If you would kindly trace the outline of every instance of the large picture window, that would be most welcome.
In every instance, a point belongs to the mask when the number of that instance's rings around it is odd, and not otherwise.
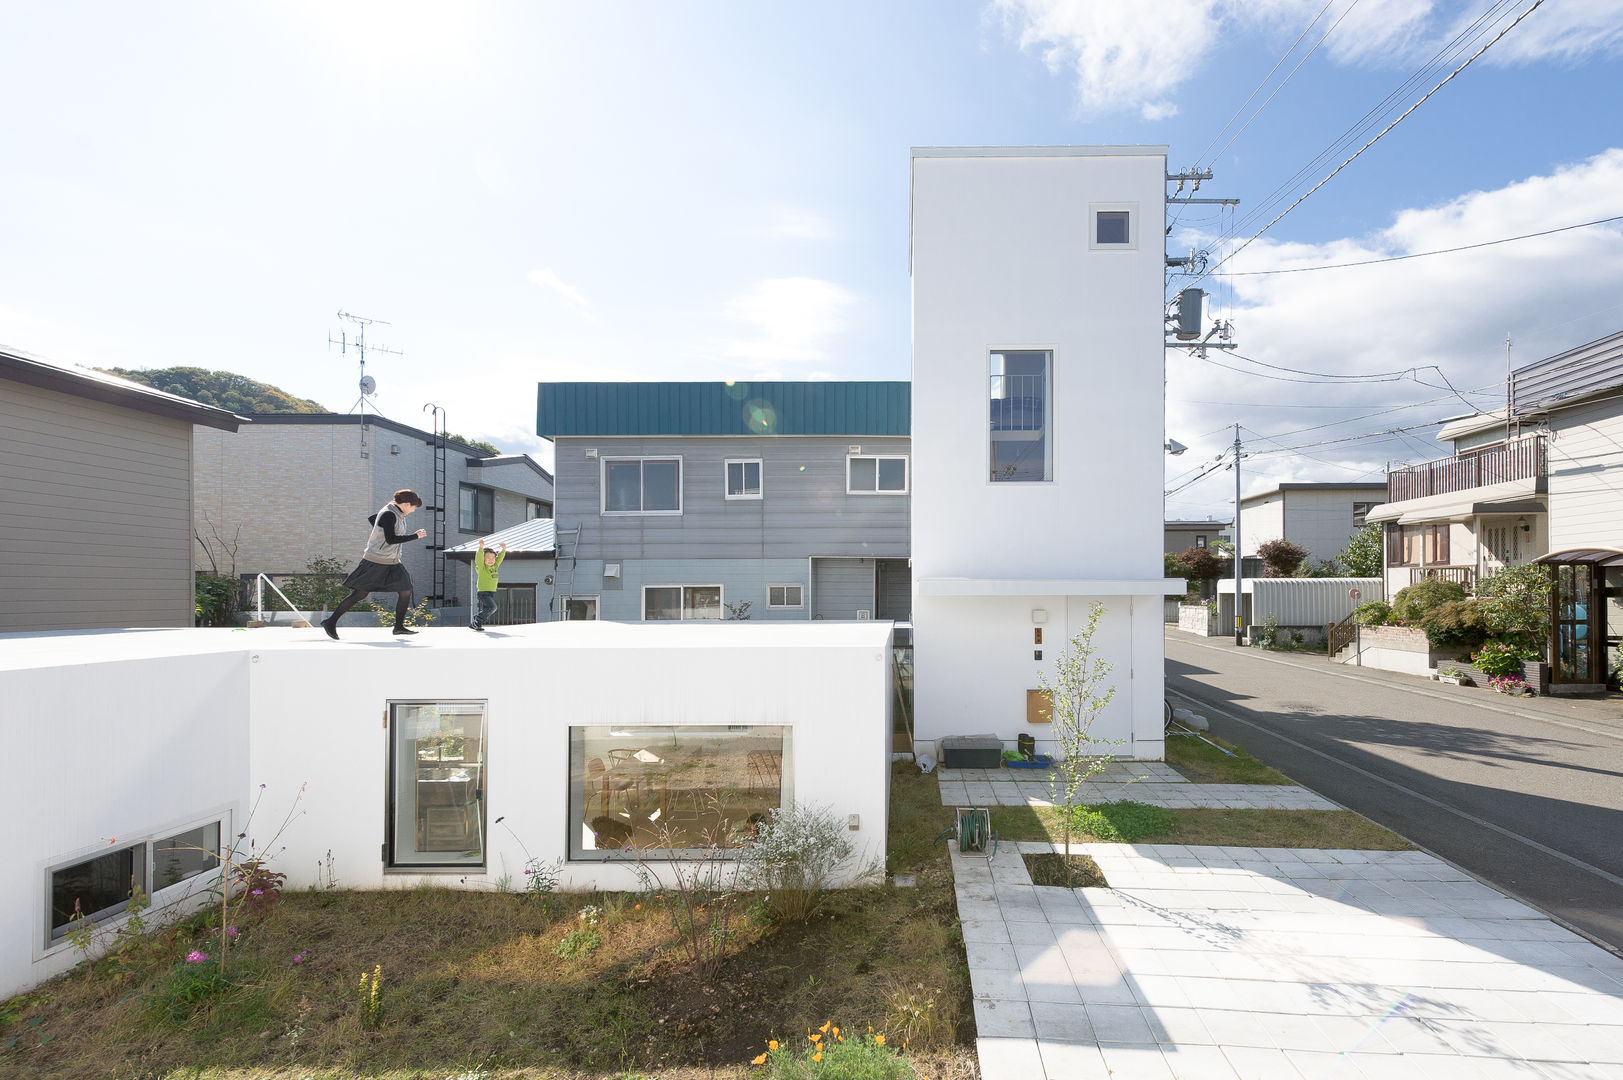
[[[754,834],[757,825],[790,799],[789,728],[779,726],[572,726],[570,730],[570,858],[599,859],[636,848],[644,858],[699,854],[708,849],[737,847]]]
[[[645,586],[644,591],[644,620],[649,621],[670,621],[702,619],[722,619],[722,585],[672,585],[667,586]]]
[[[681,459],[675,457],[651,458],[603,459],[603,495],[602,514],[679,514],[681,510]]]
[[[1044,481],[1051,479],[1050,392],[1052,352],[1027,350],[991,352],[989,371],[989,479],[993,482]]]
[[[485,859],[484,757],[486,705],[481,701],[451,701],[447,702],[392,702],[389,706],[390,761],[387,818],[387,864],[393,868],[462,868],[483,866]]]

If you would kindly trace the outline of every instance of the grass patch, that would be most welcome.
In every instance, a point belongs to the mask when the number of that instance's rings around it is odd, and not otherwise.
[[[1108,888],[1109,884],[1102,871],[1090,856],[1076,854],[1067,859],[1058,852],[1037,854],[1026,854],[1023,858],[1034,885],[1073,888],[1093,887]]]
[[[1404,850],[1413,846],[1397,835],[1350,811],[1231,809],[1169,809],[1117,803],[1085,808],[1072,830],[1072,842],[1111,842],[1262,847],[1386,850]],[[992,807],[992,827],[1002,841],[1063,842],[1063,820],[1060,808],[1028,805]]]
[[[438,888],[378,891],[288,892],[263,918],[242,924],[232,952],[241,984],[216,988],[182,961],[192,949],[208,953],[211,931],[203,917],[153,931],[113,957],[0,1005],[0,1076],[241,1079],[268,1076],[385,1080],[473,1075],[488,1080],[657,1077],[661,1080],[740,1080],[763,1073],[750,1063],[778,1033],[810,1031],[830,1019],[854,1032],[882,1032],[920,1075],[953,1080],[974,1076],[973,1008],[946,847],[930,843],[953,817],[941,804],[937,780],[903,764],[892,773],[891,865],[917,875],[916,888],[873,887],[836,892],[814,917],[798,924],[739,918],[719,975],[702,980],[689,971],[657,895],[560,893],[553,912],[521,895]],[[587,904],[599,907],[595,947],[559,949]],[[360,975],[382,967],[376,1017],[367,1017],[356,991]]]
[[[1233,752],[1234,756],[1230,757],[1214,746],[1188,735],[1168,735],[1165,741],[1165,762],[1195,783],[1211,783],[1289,785],[1295,783],[1290,778],[1257,760],[1242,748],[1204,732],[1204,737]]]

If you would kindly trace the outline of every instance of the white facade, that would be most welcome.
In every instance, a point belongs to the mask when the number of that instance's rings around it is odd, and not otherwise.
[[[1097,600],[1107,611],[1093,644],[1114,667],[1115,699],[1095,729],[1104,738],[1121,739],[1123,755],[1153,759],[1162,756],[1162,595],[1184,587],[1162,576],[1164,147],[919,149],[912,156],[913,398],[913,559],[917,741],[928,746],[945,736],[993,732],[1010,744],[1026,727],[1027,697]],[[1048,728],[1031,726],[1041,749],[1052,749]],[[1012,389],[1019,379],[1034,384],[1036,392]]]
[[[294,889],[313,885],[330,851],[337,880],[347,888],[408,888],[423,882],[493,889],[504,875],[522,889],[526,853],[544,861],[566,858],[561,889],[635,889],[635,866],[616,850],[570,861],[572,800],[582,798],[579,775],[571,779],[571,728],[605,728],[627,751],[650,747],[670,728],[781,728],[781,798],[828,807],[854,827],[847,834],[866,863],[883,862],[887,814],[892,686],[888,624],[779,625],[720,623],[657,627],[570,621],[471,634],[465,628],[429,629],[405,643],[383,630],[348,630],[338,645],[313,630],[220,630],[0,636],[0,690],[6,739],[29,760],[59,766],[20,771],[11,781],[10,799],[31,812],[0,875],[0,996],[8,996],[70,968],[79,958],[67,940],[51,941],[51,871],[118,845],[156,840],[208,821],[219,821],[226,836],[248,828],[263,847],[298,798],[299,813],[278,841],[273,863]],[[484,703],[479,866],[389,869],[382,850],[389,837],[390,701]],[[200,896],[217,875],[206,873],[155,895],[158,905]],[[64,754],[64,732],[85,752]],[[250,828],[246,816],[257,797],[263,801]],[[97,921],[105,931],[119,925],[115,917]]]
[[[1333,560],[1342,553],[1370,510],[1386,501],[1385,483],[1374,484],[1295,483],[1247,497],[1242,502],[1241,528],[1243,536],[1242,555],[1256,555],[1259,544],[1282,538],[1307,549],[1309,563]]]

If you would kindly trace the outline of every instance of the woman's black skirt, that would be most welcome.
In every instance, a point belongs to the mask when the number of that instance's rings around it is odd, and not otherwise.
[[[362,559],[343,581],[344,586],[353,590],[368,592],[411,592],[413,587],[408,573],[402,564],[381,564]]]

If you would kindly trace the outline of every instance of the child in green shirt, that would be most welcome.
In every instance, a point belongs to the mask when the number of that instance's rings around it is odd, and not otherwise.
[[[470,628],[481,632],[485,630],[484,622],[497,611],[496,593],[499,568],[506,556],[507,544],[500,543],[500,553],[484,549],[482,538],[477,546],[476,558],[478,607]]]

